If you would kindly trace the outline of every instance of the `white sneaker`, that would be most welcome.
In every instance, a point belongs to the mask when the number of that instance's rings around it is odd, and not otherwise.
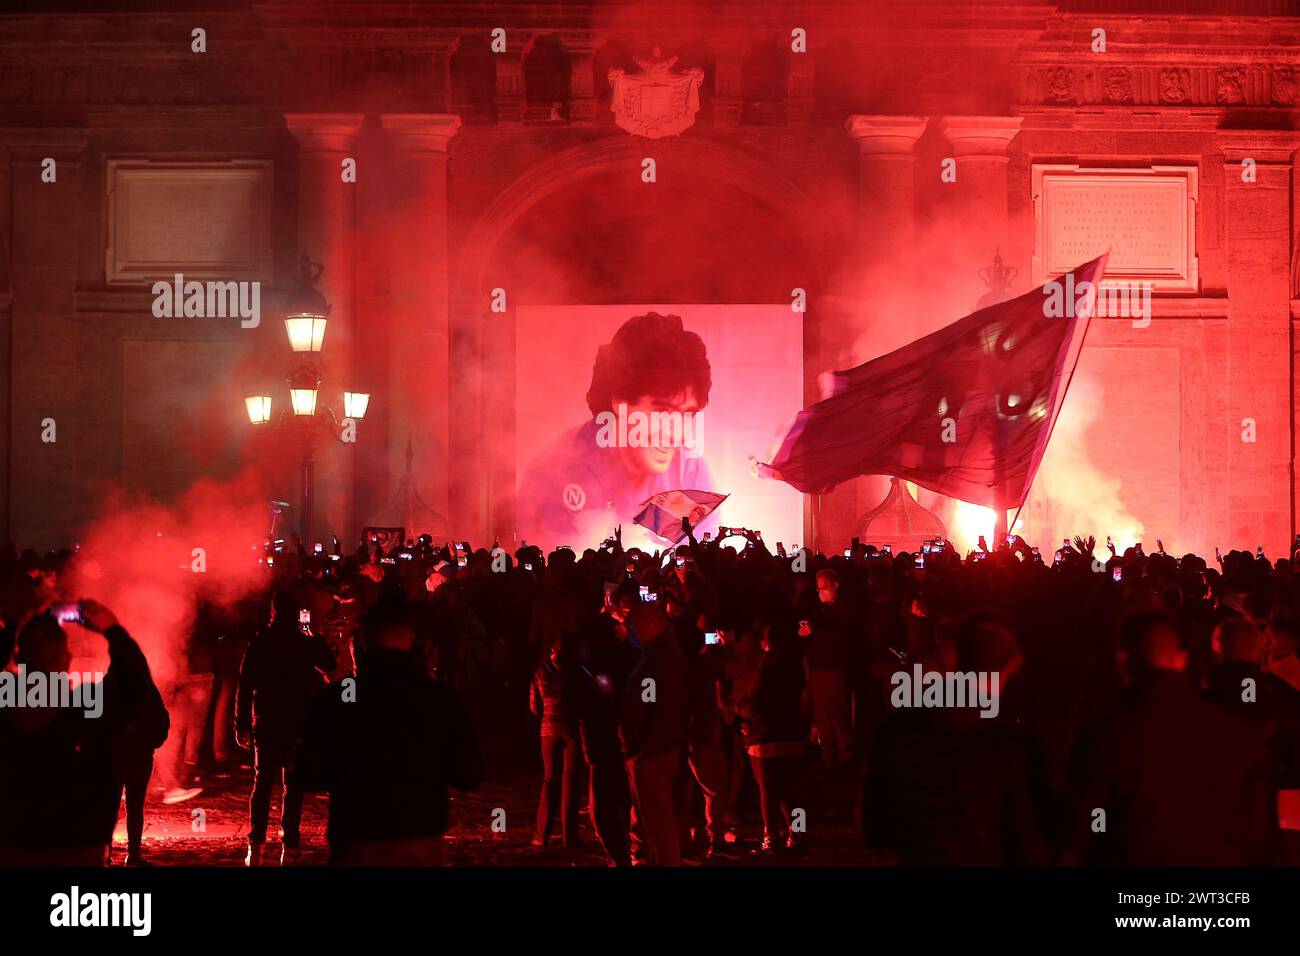
[[[262,866],[266,865],[270,859],[270,855],[267,847],[265,843],[249,843],[248,846],[245,859],[245,866],[251,867]]]

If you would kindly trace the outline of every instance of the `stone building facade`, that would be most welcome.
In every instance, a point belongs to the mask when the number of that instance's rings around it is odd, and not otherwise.
[[[241,400],[285,365],[283,333],[273,314],[295,277],[300,251],[323,266],[320,287],[333,307],[325,356],[332,383],[366,385],[375,395],[355,447],[330,447],[318,459],[318,533],[351,536],[397,489],[410,443],[419,492],[461,538],[514,540],[514,406],[525,399],[515,384],[513,310],[523,303],[782,302],[803,288],[805,397],[814,398],[816,376],[963,314],[903,316],[882,301],[937,282],[968,311],[985,290],[976,273],[999,252],[1017,272],[1013,293],[1034,287],[1059,256],[1110,231],[1130,276],[1154,284],[1150,324],[1098,317],[1084,352],[1106,396],[1088,437],[1100,469],[1121,478],[1126,509],[1178,548],[1287,547],[1295,527],[1295,334],[1300,288],[1296,251],[1300,5],[1283,0],[1189,1],[1178,16],[1158,2],[840,3],[399,3],[340,1],[209,3],[80,5],[0,16],[0,490],[0,537],[43,548],[67,541],[113,483],[166,498],[202,475],[228,476],[255,460],[286,498],[294,494],[294,455],[250,433]],[[656,44],[701,76],[698,113],[680,134],[647,139],[615,124],[610,70],[633,72]],[[154,317],[150,279],[188,268],[193,275],[263,282],[264,321],[254,330],[227,319]],[[806,502],[806,539],[833,546],[883,495],[867,479]],[[1103,222],[1053,226],[1081,203]],[[638,177],[646,157],[658,164],[653,198]],[[505,289],[506,312],[491,310],[496,289]],[[339,172],[353,158],[356,182]]]

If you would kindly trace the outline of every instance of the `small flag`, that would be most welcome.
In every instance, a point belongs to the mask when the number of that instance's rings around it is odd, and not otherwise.
[[[642,502],[642,509],[635,517],[635,522],[667,540],[675,543],[685,537],[681,527],[682,517],[688,517],[692,525],[697,525],[709,516],[729,495],[693,490],[674,490],[659,493]]]

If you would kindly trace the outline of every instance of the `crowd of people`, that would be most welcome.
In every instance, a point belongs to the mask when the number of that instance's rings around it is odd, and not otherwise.
[[[437,865],[451,820],[449,789],[472,790],[487,776],[475,714],[519,714],[541,753],[533,846],[578,844],[584,811],[610,865],[621,866],[764,856],[794,863],[818,831],[806,789],[810,778],[846,780],[862,841],[909,865],[1268,865],[1300,863],[1300,575],[1290,559],[1236,550],[1209,561],[1134,548],[1099,553],[1094,539],[1068,541],[1048,561],[1017,537],[963,556],[939,539],[912,555],[858,542],[831,556],[767,546],[759,532],[731,528],[712,541],[684,522],[681,544],[655,552],[623,547],[620,533],[584,553],[415,540],[312,552],[296,539],[267,547],[264,586],[234,605],[200,604],[181,652],[181,675],[160,691],[145,655],[110,608],[67,592],[79,555],[0,552],[0,658],[12,673],[57,675],[71,667],[66,622],[104,635],[108,658],[101,714],[54,706],[0,706],[0,864],[103,864],[125,795],[128,863],[145,863],[141,834],[151,772],[167,800],[184,800],[202,784],[203,764],[253,759],[246,863],[273,862],[268,833],[273,796],[280,794],[280,863],[298,859],[304,793],[328,793],[330,861],[339,864]],[[905,677],[970,674],[980,701],[913,696]]]

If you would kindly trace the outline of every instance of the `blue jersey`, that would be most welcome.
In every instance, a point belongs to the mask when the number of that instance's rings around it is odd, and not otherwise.
[[[596,547],[621,524],[624,547],[663,549],[676,543],[633,524],[646,499],[660,492],[684,489],[714,491],[713,479],[703,458],[686,456],[684,448],[676,448],[671,463],[662,473],[629,476],[621,463],[618,448],[597,445],[598,423],[593,419],[574,430],[565,433],[531,463],[518,490],[518,526],[520,538],[548,548],[569,544],[579,552],[586,547]],[[716,510],[703,522],[700,532],[716,527],[719,515]]]

